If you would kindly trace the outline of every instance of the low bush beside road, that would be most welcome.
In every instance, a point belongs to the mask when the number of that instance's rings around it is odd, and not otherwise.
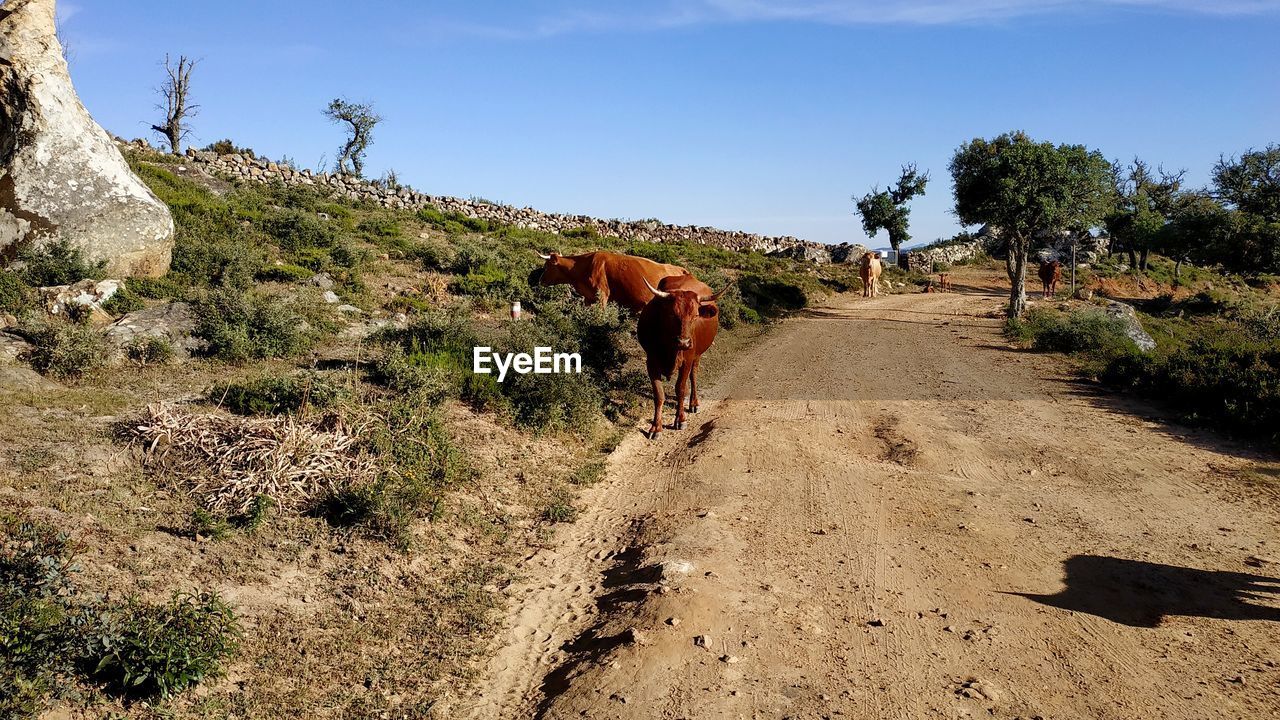
[[[1156,339],[1156,349],[1141,353],[1125,333],[1125,323],[1092,307],[1065,312],[1034,307],[1022,320],[1011,320],[1005,329],[1008,336],[1037,350],[1075,355],[1082,373],[1111,387],[1146,397],[1171,410],[1188,423],[1213,427],[1236,435],[1275,443],[1280,440],[1280,320],[1280,313],[1233,297],[1199,293],[1178,301],[1162,298],[1147,303],[1154,314],[1138,313],[1144,327]]]

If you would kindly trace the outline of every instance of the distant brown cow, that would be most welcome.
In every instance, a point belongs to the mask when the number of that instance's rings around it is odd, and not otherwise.
[[[1047,262],[1041,262],[1039,266],[1038,273],[1043,285],[1043,297],[1046,299],[1057,293],[1057,285],[1062,276],[1062,269],[1059,261],[1055,260]]]
[[[696,377],[701,356],[713,343],[717,333],[719,312],[716,302],[727,288],[713,294],[709,287],[689,275],[667,277],[660,282],[661,288],[645,283],[648,289],[655,297],[640,312],[637,329],[637,337],[646,354],[647,371],[652,384],[654,407],[654,417],[648,433],[650,439],[656,439],[662,430],[664,395],[663,380],[676,376],[676,414],[673,429],[684,429],[686,421],[685,392],[690,390],[688,412],[696,413],[699,407]]]
[[[942,292],[948,292],[952,291],[952,286],[949,273],[939,273],[939,290]]]
[[[545,261],[539,284],[546,286],[569,283],[586,303],[603,305],[611,301],[638,313],[655,296],[646,286],[657,286],[664,277],[688,275],[688,271],[679,266],[659,263],[645,258],[601,251],[571,256],[562,256],[554,252],[549,255],[538,254]]]
[[[876,252],[867,252],[861,257],[859,273],[863,283],[863,297],[876,297],[878,293],[878,281],[882,273],[883,264],[879,259]]]

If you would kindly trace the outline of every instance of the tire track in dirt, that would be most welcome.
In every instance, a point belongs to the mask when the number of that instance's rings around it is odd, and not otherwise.
[[[1196,595],[1197,587],[1210,588],[1258,575],[1243,560],[1280,542],[1275,507],[1229,493],[1214,467],[1241,467],[1243,450],[1200,437],[1192,444],[1093,395],[1073,390],[1054,359],[1001,349],[996,297],[954,294],[852,300],[790,320],[742,358],[708,396],[689,430],[650,443],[635,436],[614,453],[608,477],[582,498],[590,511],[524,567],[528,580],[511,589],[509,631],[472,697],[453,716],[481,718],[956,717],[1242,718],[1280,716],[1280,670],[1264,660],[1280,654],[1280,584],[1254,583],[1254,596]],[[1170,592],[1149,591],[1128,581],[1129,568],[1177,579]],[[1148,604],[1164,616],[1155,626],[1134,619]],[[1116,606],[1098,606],[1097,597],[1116,598]]]

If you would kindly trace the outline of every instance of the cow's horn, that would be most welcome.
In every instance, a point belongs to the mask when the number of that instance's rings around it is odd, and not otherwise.
[[[541,259],[545,260],[549,260],[553,256],[549,255],[543,255],[543,254],[539,252],[538,254]]]
[[[714,293],[712,296],[704,298],[699,298],[700,303],[705,304],[717,301],[729,288],[730,284],[728,284],[718,292]]]
[[[665,298],[670,297],[670,293],[656,288],[650,284],[647,278],[642,278],[647,288],[656,296],[661,298]]]

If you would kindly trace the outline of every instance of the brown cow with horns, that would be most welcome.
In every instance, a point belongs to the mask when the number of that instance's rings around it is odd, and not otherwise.
[[[676,415],[673,429],[684,429],[686,420],[685,395],[690,392],[688,411],[694,413],[698,411],[697,381],[696,376],[701,355],[712,345],[718,331],[718,307],[716,302],[729,287],[713,293],[711,288],[689,274],[663,278],[655,288],[646,278],[645,285],[654,298],[641,310],[638,320],[637,337],[646,354],[648,375],[652,383],[654,404],[654,418],[649,431],[649,438],[656,439],[663,428],[664,380],[676,375]]]
[[[646,258],[601,251],[571,256],[563,256],[554,252],[548,255],[538,254],[545,262],[539,282],[543,286],[570,284],[586,303],[603,305],[611,301],[638,313],[655,295],[647,288],[659,285],[663,278],[690,274],[681,266],[659,263]]]

